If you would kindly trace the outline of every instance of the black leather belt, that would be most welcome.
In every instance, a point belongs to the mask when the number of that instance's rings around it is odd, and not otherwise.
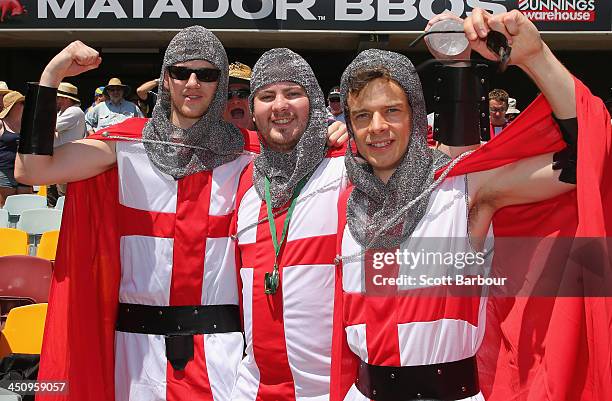
[[[189,360],[193,359],[193,335],[236,332],[242,331],[239,309],[239,305],[208,305],[186,306],[156,306],[135,304],[119,303],[116,325],[116,330],[122,332],[158,335],[165,335],[166,355],[168,360],[175,370],[183,370],[187,364]]]
[[[478,394],[479,388],[476,361],[474,356],[460,361],[428,365],[395,367],[371,365],[362,361],[359,367],[359,374],[355,384],[357,388],[363,395],[372,400],[379,401],[437,400],[458,400]]]
[[[160,335],[203,334],[234,332],[242,332],[239,305],[209,305],[187,306],[156,306],[135,304],[119,303],[116,330],[124,332]]]

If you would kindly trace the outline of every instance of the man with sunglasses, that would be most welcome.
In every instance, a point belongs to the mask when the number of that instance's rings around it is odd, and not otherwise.
[[[28,122],[24,124],[16,171],[19,179],[40,183],[69,182],[50,298],[39,379],[69,381],[70,389],[64,400],[229,401],[244,347],[240,321],[233,243],[228,236],[239,175],[252,157],[248,130],[241,130],[222,120],[227,94],[228,70],[227,56],[219,40],[206,28],[195,26],[181,30],[167,46],[160,77],[159,97],[150,120],[134,118],[100,131],[94,136],[52,150],[56,88],[61,80],[98,67],[101,61],[98,52],[78,41],[69,45],[51,60],[41,76],[40,84],[30,86],[25,106]]]
[[[339,86],[334,86],[330,91],[327,98],[328,102],[327,113],[328,111],[328,121],[332,122],[336,121],[340,121],[345,124],[344,112],[340,100],[340,90]]]
[[[252,130],[254,127],[252,116],[249,109],[248,100],[250,92],[251,67],[239,62],[235,62],[229,65],[229,81],[227,103],[224,114],[224,119],[238,127]]]

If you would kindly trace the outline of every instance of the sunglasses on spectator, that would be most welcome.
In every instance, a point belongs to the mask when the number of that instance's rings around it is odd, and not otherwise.
[[[233,98],[246,99],[250,96],[250,91],[246,89],[234,89],[232,90],[228,90],[228,100],[230,100]]]
[[[328,97],[329,102],[340,102],[340,97],[338,96]]]
[[[203,82],[215,82],[219,79],[220,73],[220,69],[211,68],[191,69],[186,67],[178,66],[168,66],[168,72],[171,78],[183,81],[188,80],[191,76],[191,74],[195,74],[198,81]]]

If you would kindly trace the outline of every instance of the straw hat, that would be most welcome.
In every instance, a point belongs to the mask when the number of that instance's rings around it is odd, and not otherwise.
[[[252,71],[249,66],[239,62],[234,62],[229,65],[229,83],[242,83],[249,84],[251,79]]]
[[[61,82],[59,86],[57,91],[57,95],[58,97],[62,97],[70,99],[78,103],[80,103],[80,101],[77,96],[78,96],[78,88],[75,86],[69,83],[65,82]]]
[[[0,81],[0,95],[6,94],[7,93],[11,91],[8,87],[5,81]]]
[[[130,87],[127,85],[122,84],[121,80],[118,78],[111,78],[108,83],[104,88],[104,94],[108,96],[108,89],[111,87],[120,87],[124,88],[124,96],[130,91]]]
[[[16,91],[10,91],[3,97],[3,104],[4,108],[0,113],[0,119],[5,118],[12,108],[16,103],[22,102],[26,99],[22,94]]]

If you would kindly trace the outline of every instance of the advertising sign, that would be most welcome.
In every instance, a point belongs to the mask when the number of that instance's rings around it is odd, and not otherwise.
[[[0,0],[0,29],[134,29],[178,29],[198,23],[210,29],[235,30],[342,31],[371,33],[413,31],[422,31],[428,20],[445,9],[465,18],[476,6],[496,14],[517,8],[536,23],[541,30],[558,31],[606,31],[611,29],[611,2],[604,0]]]

